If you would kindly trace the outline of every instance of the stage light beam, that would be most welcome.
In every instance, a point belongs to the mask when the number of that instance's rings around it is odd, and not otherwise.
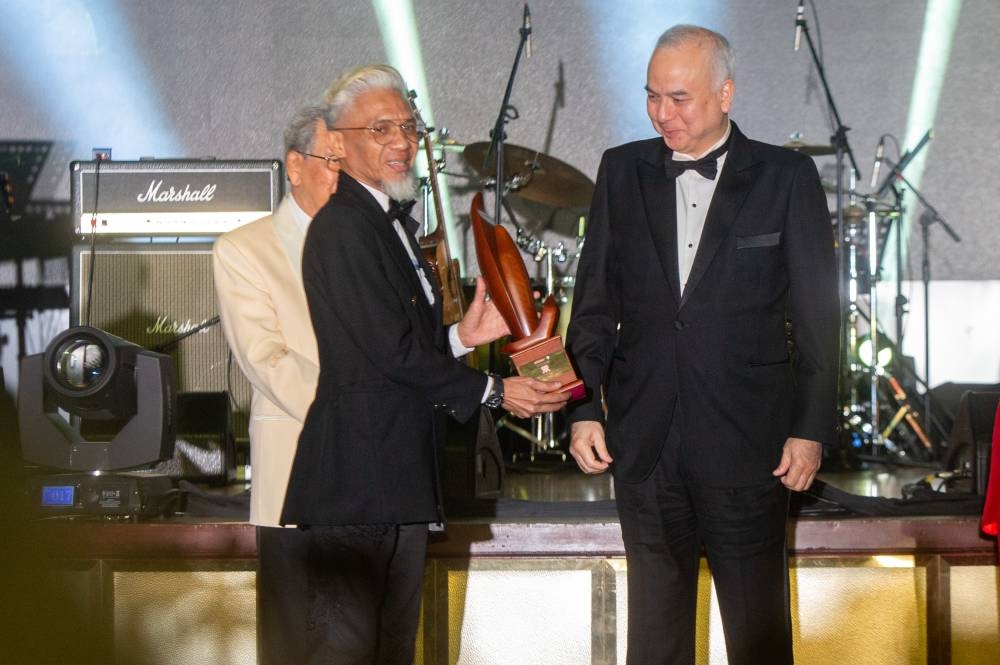
[[[411,0],[373,0],[372,2],[389,63],[401,73],[408,86],[418,94],[416,104],[426,125],[435,128],[430,91],[426,78],[416,21]],[[460,249],[459,238],[450,204],[451,197],[445,178],[437,177],[437,183],[441,197],[444,219],[437,222],[443,224],[451,254],[459,263],[460,273],[465,273],[465,259]],[[428,167],[422,149],[418,155],[418,168],[425,176],[428,172]]]
[[[915,146],[926,131],[934,126],[942,88],[948,67],[954,36],[963,0],[928,0],[925,11],[923,27],[912,89],[906,128],[902,149],[906,150]],[[933,142],[925,147],[910,163],[904,174],[914,187],[920,189],[927,158],[933,147]],[[907,248],[913,217],[920,207],[914,199],[910,199],[910,205],[902,219],[902,265],[906,265]],[[895,262],[886,262],[884,280],[891,281],[895,279]],[[898,225],[886,241],[889,247],[895,248],[895,233],[899,231]]]
[[[116,159],[133,159],[143,156],[177,156],[179,144],[161,109],[162,105],[144,64],[142,54],[134,47],[129,25],[124,19],[119,4],[113,0],[12,0],[12,6],[5,7],[0,25],[0,52],[12,63],[26,90],[58,138],[73,141],[75,158],[90,160],[93,146],[112,146]]]

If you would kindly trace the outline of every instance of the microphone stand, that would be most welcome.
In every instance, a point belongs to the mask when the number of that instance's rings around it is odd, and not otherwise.
[[[929,418],[931,403],[929,363],[930,359],[929,328],[930,324],[929,305],[929,285],[931,276],[930,253],[930,228],[933,223],[938,222],[955,243],[962,242],[961,238],[945,220],[936,209],[908,179],[895,166],[892,170],[898,177],[916,197],[925,208],[925,212],[920,216],[922,243],[921,276],[923,289],[924,311],[924,383],[925,387],[924,402],[924,412]]]
[[[843,315],[847,307],[845,290],[850,276],[845,273],[848,267],[840,249],[848,244],[845,237],[844,173],[845,157],[849,159],[855,173],[861,174],[847,137],[850,128],[844,125],[833,97],[822,62],[819,57],[806,20],[803,16],[796,19],[796,26],[800,27],[804,36],[823,89],[828,109],[836,124],[835,132],[831,137],[831,142],[835,149],[836,177],[836,218],[834,226],[834,233],[837,247],[836,260],[840,293],[840,310]],[[850,326],[841,323],[840,368],[848,367],[848,356],[852,351]],[[842,381],[843,386],[849,385],[850,381]],[[872,412],[878,407],[872,404]]]
[[[905,304],[901,293],[902,219],[902,194],[893,184],[898,177],[913,192],[928,211],[933,211],[934,216],[938,217],[937,211],[905,177],[903,172],[933,137],[933,129],[929,128],[915,146],[905,152],[897,164],[887,159],[890,169],[872,197],[873,202],[878,200],[888,189],[894,193],[900,216],[896,226],[897,280],[896,310],[897,348],[902,350],[901,319]],[[929,329],[929,291],[930,269],[928,249],[929,241],[928,225],[922,215],[923,239],[922,276],[924,292],[924,330],[925,334],[924,349],[924,413],[929,422],[930,415],[929,364],[930,360]],[[877,246],[877,237],[871,234],[878,227],[873,224],[869,235],[870,248],[878,257],[876,272],[880,270],[882,257]],[[942,224],[956,242],[961,241],[951,228],[942,219]],[[874,311],[875,301],[873,297],[871,306]]]
[[[491,132],[491,142],[484,159],[484,168],[488,163],[491,156],[495,155],[496,160],[495,193],[494,224],[500,223],[503,206],[502,202],[506,189],[504,177],[504,149],[505,133],[504,128],[507,122],[518,118],[518,112],[509,103],[521,56],[525,46],[531,33],[531,28],[525,24],[519,30],[520,38],[512,68],[509,76],[500,110]]]
[[[488,164],[491,156],[495,156],[496,161],[495,174],[495,190],[494,223],[499,225],[502,218],[502,211],[506,209],[512,213],[504,199],[507,189],[504,173],[504,158],[505,126],[508,121],[517,119],[519,116],[515,108],[509,103],[521,56],[531,32],[531,28],[526,19],[519,31],[520,39],[499,112],[491,132],[491,142],[484,159],[484,169]],[[530,441],[532,445],[530,460],[535,461],[536,452],[557,454],[565,461],[565,454],[556,450],[556,442],[552,436],[553,422],[551,413],[544,417],[536,417],[535,433],[530,432],[510,423],[507,415],[500,419],[497,426],[505,426]],[[512,214],[510,216],[518,231],[518,239],[522,237],[523,231]],[[537,169],[537,152],[534,165],[532,163],[531,174]],[[527,5],[524,12],[527,18]]]

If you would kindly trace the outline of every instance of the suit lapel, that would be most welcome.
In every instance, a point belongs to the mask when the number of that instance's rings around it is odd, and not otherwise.
[[[431,289],[435,296],[434,302],[432,307],[433,321],[443,321],[442,295],[442,291],[436,278],[435,273],[425,256],[415,236],[408,231],[404,226],[404,233],[417,261],[430,285]],[[416,270],[410,270],[414,275],[418,286],[421,293],[423,293],[423,286],[416,274]],[[394,227],[392,232],[396,233]],[[426,305],[426,298],[423,299]]]
[[[295,219],[290,200],[291,194],[288,194],[281,203],[272,220],[274,231],[291,268],[291,271],[299,285],[302,286],[302,254],[305,236],[303,231]]]
[[[409,256],[386,213],[367,189],[348,175],[342,172],[335,197],[341,196],[351,201],[351,205],[360,211],[375,230],[385,245],[402,278],[407,282],[410,291],[416,294],[411,301],[418,309],[424,320],[433,331],[435,321],[441,321],[440,317],[435,318],[441,299],[436,297],[434,308],[427,302],[422,286]],[[418,250],[416,254],[417,259],[424,267],[425,271],[430,271]]]
[[[676,238],[676,196],[675,181],[666,177],[664,171],[664,161],[667,155],[667,148],[661,139],[654,139],[650,144],[650,149],[636,160],[637,173],[647,221],[655,250],[675,301],[680,303],[680,292]]]
[[[733,122],[732,127],[733,134],[731,144],[710,205],[695,257],[680,306],[684,304],[706,272],[723,241],[727,237],[741,207],[753,184],[756,174],[750,167],[755,163],[748,141]],[[676,216],[676,208],[672,207],[671,212]]]

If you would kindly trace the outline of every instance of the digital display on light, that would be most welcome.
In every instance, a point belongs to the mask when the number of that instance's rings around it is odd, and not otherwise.
[[[65,507],[74,505],[75,486],[70,485],[64,486],[42,486],[41,501],[42,506],[57,507]]]

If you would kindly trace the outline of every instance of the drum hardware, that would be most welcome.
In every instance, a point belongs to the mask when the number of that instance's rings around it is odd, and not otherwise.
[[[842,266],[842,292],[845,316],[843,347],[847,353],[843,356],[842,427],[859,459],[886,462],[930,457],[933,453],[923,442],[928,439],[920,422],[920,415],[910,403],[898,380],[890,372],[891,363],[880,361],[876,350],[892,343],[878,324],[878,283],[881,279],[881,253],[891,222],[902,217],[901,201],[896,204],[888,204],[856,191],[856,174],[851,170],[846,204],[834,213],[841,221],[842,234],[837,238],[838,260]],[[873,352],[866,356],[862,351],[867,343]],[[893,390],[887,392],[883,387],[887,382]],[[861,307],[867,302],[867,312]]]
[[[437,130],[437,136],[433,143],[443,151],[462,153],[466,146],[458,142],[451,137],[449,129],[443,126]],[[443,155],[441,160],[441,167],[438,172],[443,172]]]
[[[533,238],[518,227],[517,242],[518,246],[532,255],[536,263],[543,263],[545,291],[543,298],[550,294],[556,295],[557,302],[566,297],[564,293],[561,297],[556,288],[557,280],[553,262],[565,263],[568,257],[564,242],[560,241],[553,247],[547,245],[544,241]],[[565,452],[559,449],[559,442],[557,438],[554,414],[548,413],[532,417],[532,435],[529,439],[531,446],[528,459],[533,463],[537,455],[555,455],[565,462],[567,458]],[[560,317],[559,330],[565,340],[565,328],[568,322],[568,310],[560,306]],[[574,259],[578,257],[582,242],[578,240],[577,251],[572,255]],[[558,282],[562,284],[565,277],[560,277]],[[516,462],[516,453],[512,460]]]
[[[879,326],[878,311],[878,285],[880,274],[877,248],[884,219],[900,218],[901,210],[886,208],[871,196],[859,197],[852,195],[851,201],[842,213],[844,234],[840,240],[846,272],[846,357],[843,369],[846,379],[846,405],[842,408],[843,428],[859,459],[884,462],[910,457],[915,458],[928,456],[924,449],[917,449],[903,433],[896,437],[896,432],[904,423],[922,444],[927,438],[919,421],[919,414],[909,403],[908,398],[900,383],[890,372],[893,358],[885,358],[881,352],[894,346]],[[895,400],[895,412],[884,413],[888,418],[884,427],[882,423],[883,412],[892,408]],[[867,313],[862,309],[863,297],[867,297]],[[887,383],[891,389],[887,395],[882,386]]]
[[[884,225],[876,236],[869,236],[869,259],[874,261],[877,272],[880,268],[887,244],[886,240],[893,221],[902,219],[904,191],[895,183],[901,183],[915,195],[926,210],[920,218],[922,230],[922,274],[924,305],[924,378],[911,369],[911,379],[924,389],[922,411],[923,417],[918,419],[919,414],[911,407],[897,410],[889,422],[898,425],[905,423],[926,450],[932,438],[928,436],[928,427],[936,427],[941,441],[946,441],[949,434],[933,417],[932,398],[929,383],[930,355],[929,332],[930,312],[929,289],[930,276],[929,227],[935,221],[940,221],[948,234],[956,242],[960,242],[960,238],[948,224],[941,219],[939,213],[902,172],[933,136],[933,132],[929,129],[912,149],[906,151],[896,164],[885,158],[884,163],[891,167],[889,172],[870,198],[880,205],[877,201],[884,193],[891,192],[895,200],[890,209],[893,213],[884,215]],[[897,230],[895,237],[896,269],[897,280],[895,308],[897,345],[901,344],[907,300],[902,294],[901,276],[903,271],[902,258],[902,236]],[[905,393],[894,388],[891,395],[896,398],[905,398]],[[936,452],[931,445],[931,453]]]
[[[894,167],[874,196],[860,197],[864,212],[857,216],[859,199],[856,189],[857,162],[847,140],[848,127],[844,125],[833,98],[823,63],[818,55],[805,18],[802,14],[796,20],[796,29],[805,36],[815,70],[818,75],[834,130],[829,146],[804,144],[800,135],[793,135],[789,147],[811,155],[834,154],[836,181],[831,188],[829,182],[824,188],[836,195],[834,231],[838,277],[841,288],[841,311],[845,313],[842,329],[841,358],[841,380],[842,428],[853,448],[867,450],[879,457],[899,453],[900,449],[889,435],[903,423],[912,428],[912,423],[918,423],[915,412],[908,408],[897,419],[898,406],[886,423],[898,420],[893,427],[880,426],[880,386],[892,378],[885,368],[880,368],[874,358],[870,364],[861,362],[856,355],[861,319],[867,317],[869,334],[876,350],[881,332],[877,321],[878,303],[876,289],[880,271],[880,231],[887,231],[892,219],[899,219],[903,210],[901,197],[897,196],[895,203],[887,208],[879,202],[888,184],[901,177],[900,168]],[[900,296],[897,282],[897,345],[902,343],[901,311],[905,302]],[[883,163],[884,143],[881,139],[876,154],[876,166]],[[858,306],[864,299],[868,300],[868,318]],[[899,166],[904,166],[923,145],[918,145]],[[928,396],[927,384],[913,373],[913,378],[924,387]],[[901,246],[897,244],[897,260],[901,262]],[[845,187],[844,178],[849,172],[851,183]],[[888,401],[900,393],[893,390]],[[898,265],[897,280],[902,272]],[[929,414],[929,403],[923,411]]]
[[[810,145],[802,142],[796,132],[791,141],[785,143],[783,147],[788,148],[809,156],[817,156],[832,155],[836,153],[836,149],[830,145]]]
[[[882,433],[883,439],[888,439],[891,433],[904,419],[922,445],[929,453],[933,454],[933,446],[918,419],[918,415],[908,400],[908,396],[897,379],[888,375],[887,380],[891,388],[892,396],[899,407]]]
[[[554,263],[562,264],[578,259],[584,243],[585,218],[579,218],[575,250],[568,251],[566,245],[561,239],[553,246],[527,232],[505,199],[503,206],[516,230],[515,241],[519,249],[531,255],[536,263],[542,263],[544,272],[541,299],[553,293],[560,307],[559,333],[565,338],[565,331],[568,320],[570,299],[569,294],[575,281],[572,276],[558,275]],[[559,449],[560,432],[556,425],[555,415],[550,413],[531,417],[531,430],[517,424],[509,414],[498,419],[497,426],[506,428],[529,442],[530,446],[527,456],[530,462],[535,462],[538,456],[554,456],[566,462],[566,453]],[[513,453],[512,462],[517,462],[521,455]]]

